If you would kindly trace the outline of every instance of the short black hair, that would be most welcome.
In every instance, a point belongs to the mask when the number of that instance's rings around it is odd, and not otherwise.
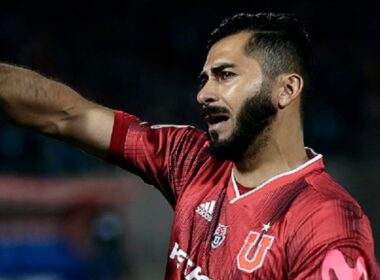
[[[255,57],[261,65],[264,75],[269,78],[274,78],[283,73],[295,72],[301,75],[304,80],[304,90],[309,91],[312,87],[312,69],[313,62],[309,37],[306,31],[295,16],[290,14],[261,13],[255,14],[241,13],[225,19],[221,22],[220,26],[213,31],[208,42],[208,49],[210,49],[215,43],[224,38],[245,31],[253,33],[245,47],[245,52],[249,55]]]

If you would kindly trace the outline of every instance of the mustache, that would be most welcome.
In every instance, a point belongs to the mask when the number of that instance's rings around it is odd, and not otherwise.
[[[215,114],[228,114],[230,113],[226,108],[218,106],[203,106],[201,109],[201,114],[200,114],[203,120],[206,116],[210,115]]]

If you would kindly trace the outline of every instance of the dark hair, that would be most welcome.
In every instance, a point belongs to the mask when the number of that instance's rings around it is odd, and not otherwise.
[[[286,14],[262,13],[254,14],[240,13],[223,20],[218,28],[213,31],[208,42],[208,48],[223,38],[245,31],[253,33],[245,47],[245,51],[247,55],[254,56],[260,64],[263,70],[264,75],[269,78],[276,78],[280,73],[295,72],[301,75],[304,80],[304,90],[310,90],[312,81],[312,57],[309,37],[307,33],[296,18],[292,15]]]

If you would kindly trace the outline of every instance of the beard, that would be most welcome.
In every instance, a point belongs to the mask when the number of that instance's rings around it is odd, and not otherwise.
[[[219,159],[223,160],[240,161],[248,152],[252,155],[256,154],[267,142],[267,135],[269,131],[270,125],[273,121],[277,113],[277,109],[273,104],[271,100],[271,88],[268,82],[264,82],[257,94],[245,101],[236,118],[236,124],[231,136],[224,140],[220,140],[217,132],[213,131],[209,132],[212,143],[209,153]],[[224,113],[228,112],[226,108],[213,106],[205,109],[205,111],[210,111]]]

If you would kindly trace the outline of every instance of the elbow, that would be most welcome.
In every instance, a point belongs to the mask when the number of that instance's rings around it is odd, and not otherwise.
[[[76,117],[70,114],[70,111],[66,110],[65,110],[58,113],[50,114],[50,116],[45,118],[40,119],[40,121],[36,129],[42,133],[46,135],[58,138],[64,137],[68,132],[70,128],[70,124],[72,124],[72,120]]]
[[[54,137],[58,137],[63,134],[63,129],[62,124],[59,123],[59,121],[48,121],[44,123],[39,125],[37,128],[37,130],[41,132],[43,134]]]
[[[40,126],[38,129],[39,130],[44,134],[52,136],[57,136],[61,134],[61,130],[59,125],[55,122],[49,122]]]

